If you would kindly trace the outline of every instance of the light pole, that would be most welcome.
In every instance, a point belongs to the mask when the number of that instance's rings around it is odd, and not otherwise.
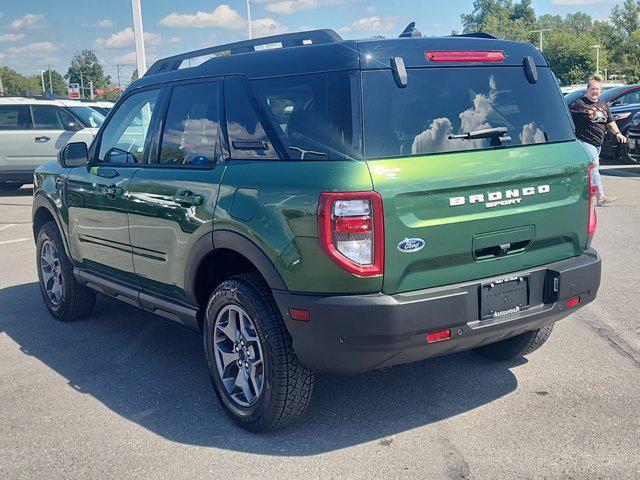
[[[49,84],[50,90],[50,94],[53,95],[52,80],[51,71],[51,67],[49,64],[48,69]]]
[[[596,72],[594,73],[598,74],[599,72],[599,51],[601,47],[599,44],[598,44],[590,46],[590,48],[596,49]]]
[[[552,31],[554,29],[540,29],[536,30],[530,31],[530,33],[539,33],[539,49],[542,53],[543,49],[543,33],[546,32]]]
[[[44,80],[44,72],[47,71],[43,69],[39,69],[40,74],[41,78],[42,91],[43,95],[47,92],[46,91]]]
[[[252,39],[252,26],[251,13],[250,0],[246,0],[247,15],[247,19],[248,31],[249,39]]]
[[[131,0],[132,8],[134,36],[136,53],[136,60],[138,72],[138,76],[141,77],[146,73],[146,59],[144,46],[143,29],[140,0]]]

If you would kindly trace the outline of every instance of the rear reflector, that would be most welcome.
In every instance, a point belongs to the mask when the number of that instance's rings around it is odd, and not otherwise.
[[[302,309],[290,308],[289,311],[290,315],[293,320],[299,321],[303,321],[307,322],[310,321],[310,312],[307,310]]]
[[[597,225],[597,218],[596,209],[598,190],[594,177],[594,173],[596,166],[592,163],[588,168],[587,176],[588,194],[588,222],[587,235],[590,236],[594,235]]]
[[[500,62],[504,60],[505,56],[502,51],[430,51],[426,53],[426,58],[433,62]]]
[[[569,299],[566,303],[566,307],[568,308],[572,308],[580,304],[580,298],[581,297],[577,296]]]
[[[427,336],[427,343],[432,343],[445,340],[450,338],[451,336],[451,331],[448,329],[446,329],[441,331],[429,333]]]

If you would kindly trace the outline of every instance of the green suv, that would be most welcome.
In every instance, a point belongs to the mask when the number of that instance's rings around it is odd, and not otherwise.
[[[35,174],[33,221],[39,279],[46,306],[55,318],[66,322],[89,315],[100,292],[202,333],[212,385],[227,413],[245,429],[264,431],[280,428],[301,417],[310,403],[315,372],[358,373],[470,349],[497,361],[529,354],[547,340],[554,322],[594,300],[600,283],[600,257],[590,246],[596,223],[594,193],[588,156],[575,138],[571,120],[554,76],[542,54],[529,44],[503,41],[482,34],[436,38],[407,37],[346,42],[330,30],[276,36],[200,50],[160,60],[122,95],[89,148],[85,143],[69,143],[55,161],[40,167]]]

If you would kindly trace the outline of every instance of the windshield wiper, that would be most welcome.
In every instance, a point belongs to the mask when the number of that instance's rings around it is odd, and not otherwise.
[[[490,138],[492,146],[500,145],[503,143],[511,141],[513,139],[507,134],[508,130],[506,127],[495,127],[493,128],[481,129],[454,135],[453,133],[448,136],[449,139],[477,139]]]

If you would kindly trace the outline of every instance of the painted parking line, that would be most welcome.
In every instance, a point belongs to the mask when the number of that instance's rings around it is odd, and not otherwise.
[[[0,245],[3,245],[15,243],[32,240],[31,238],[18,238],[20,239],[16,239],[4,241],[0,241]]]
[[[0,230],[3,230],[10,227],[15,226],[15,224],[8,224],[0,226]]]

